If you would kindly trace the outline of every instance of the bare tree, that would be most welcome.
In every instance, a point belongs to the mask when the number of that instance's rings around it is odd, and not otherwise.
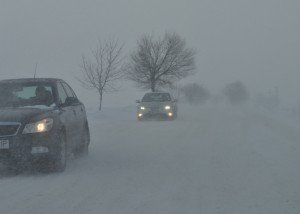
[[[231,104],[236,104],[244,102],[249,99],[249,94],[245,85],[240,81],[236,81],[226,85],[224,89],[223,88],[223,92],[225,96]]]
[[[175,81],[187,76],[195,69],[195,65],[194,61],[195,51],[186,47],[186,43],[180,36],[175,33],[166,33],[162,39],[159,38],[155,40],[153,36],[147,35],[142,36],[140,40],[137,41],[138,46],[136,51],[132,54],[127,69],[127,78],[135,82],[140,87],[144,89],[150,89],[154,92],[159,87],[171,86]]]
[[[118,45],[118,41],[112,40],[104,43],[99,42],[97,48],[93,49],[91,57],[82,56],[81,69],[82,74],[82,78],[78,79],[83,85],[85,87],[92,90],[96,90],[99,95],[99,111],[102,107],[103,94],[106,92],[115,91],[116,89],[114,86],[115,81],[120,79],[122,76],[122,64],[123,58],[121,53],[123,48],[123,46]]]
[[[185,97],[186,101],[187,101],[191,104],[197,105],[200,104],[204,104],[210,97],[210,92],[202,85],[197,84],[199,83],[191,83],[189,84],[188,84],[183,87],[182,86],[182,91]]]

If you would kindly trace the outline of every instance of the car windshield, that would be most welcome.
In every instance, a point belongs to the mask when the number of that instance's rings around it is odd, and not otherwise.
[[[171,101],[171,98],[169,94],[167,93],[148,93],[147,95],[146,93],[142,99],[142,102],[162,102]]]
[[[8,83],[0,83],[0,92],[1,90],[0,99],[0,108],[15,107],[29,107],[46,106],[50,106],[54,103],[53,94],[53,88],[50,84],[44,83],[19,83],[12,82]]]

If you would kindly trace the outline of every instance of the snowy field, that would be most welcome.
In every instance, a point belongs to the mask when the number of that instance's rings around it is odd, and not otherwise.
[[[0,214],[87,214],[91,213],[100,214],[237,214],[300,214],[300,131],[300,119],[283,112],[266,112],[248,107],[212,106],[196,107],[180,106],[178,121],[158,121],[136,122],[135,117],[135,106],[126,108],[104,109],[101,113],[90,111],[89,116],[92,139],[89,156],[85,158],[70,160],[68,167],[64,173],[48,174],[25,172],[18,175],[9,175],[2,172],[0,176]]]

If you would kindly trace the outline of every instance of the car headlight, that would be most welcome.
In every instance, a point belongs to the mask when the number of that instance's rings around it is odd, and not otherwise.
[[[27,124],[26,125],[23,131],[23,134],[35,133],[39,133],[46,132],[51,130],[53,125],[53,119],[49,118],[45,118],[47,119],[44,119],[35,123],[31,123]]]
[[[170,110],[171,108],[171,107],[167,105],[166,107],[165,105],[165,110]]]
[[[140,107],[141,110],[145,110],[145,107],[143,106]]]

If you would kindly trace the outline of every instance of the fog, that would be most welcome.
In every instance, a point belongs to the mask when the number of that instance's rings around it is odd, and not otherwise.
[[[109,38],[117,38],[120,42],[125,44],[124,52],[127,56],[135,49],[136,41],[142,34],[147,33],[162,35],[168,31],[175,31],[185,39],[189,47],[195,48],[198,52],[196,56],[197,70],[195,75],[183,80],[183,82],[197,82],[205,85],[212,93],[217,94],[228,83],[238,80],[244,82],[252,94],[259,92],[266,92],[274,87],[278,87],[281,98],[286,105],[297,105],[300,100],[298,82],[300,78],[299,66],[300,62],[300,2],[296,0],[258,0],[250,1],[230,0],[226,1],[194,0],[185,1],[177,0],[154,0],[150,1],[130,0],[103,0],[41,1],[35,0],[22,1],[0,0],[0,69],[1,79],[24,77],[33,77],[35,65],[38,62],[37,77],[57,77],[65,79],[75,90],[80,98],[89,106],[94,106],[99,103],[92,97],[97,95],[82,88],[75,77],[80,77],[79,65],[82,54],[88,54],[95,45],[98,39],[105,40]],[[120,91],[116,93],[105,95],[104,106],[131,105],[143,92],[134,88],[132,83],[124,81],[119,84]]]
[[[86,107],[86,112],[77,99],[66,94],[62,87],[58,88],[59,98],[65,98],[65,103],[48,107],[35,105],[40,101],[38,94],[51,101],[48,90],[31,90],[35,97],[28,96],[34,105],[28,105],[27,99],[18,99],[26,104],[18,106],[8,98],[10,87],[3,87],[2,105],[0,123],[2,131],[6,128],[6,132],[0,133],[0,157],[23,159],[54,154],[54,168],[59,169],[54,172],[48,170],[43,158],[27,168],[18,163],[15,169],[0,163],[0,213],[71,213],[128,213],[132,214],[149,213],[195,214],[204,213],[226,214],[239,213],[245,214],[262,213],[282,214],[300,213],[299,131],[300,125],[300,71],[300,0],[294,0],[150,0],[67,0],[63,1],[29,0],[24,1],[10,0],[0,0],[0,79],[23,78],[33,77],[36,69],[38,77],[48,77],[61,78],[70,84]],[[118,92],[104,95],[102,111],[98,111],[98,94],[82,87],[77,78],[81,78],[80,67],[82,54],[89,55],[99,40],[105,41],[114,38],[124,45],[125,61],[136,48],[136,42],[144,33],[162,37],[167,32],[177,32],[186,42],[187,47],[196,50],[196,73],[178,82],[179,88],[171,92],[178,93],[179,103],[169,97],[167,102],[134,103],[146,92],[139,89],[130,81],[122,80],[117,83]],[[144,121],[146,115],[158,114],[162,114],[167,120]]]

